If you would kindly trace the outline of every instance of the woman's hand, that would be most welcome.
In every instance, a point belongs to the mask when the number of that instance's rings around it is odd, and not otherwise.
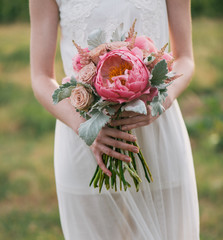
[[[151,114],[151,107],[149,104],[147,107],[147,115],[137,113],[133,112],[128,112],[126,111],[121,114],[120,115],[121,119],[111,121],[111,126],[121,126],[121,129],[124,131],[128,131],[133,129],[151,124],[154,121],[159,117],[159,115],[154,117]],[[166,111],[172,104],[173,101],[170,96],[167,96],[166,100],[163,105]]]
[[[105,126],[102,129],[93,143],[90,147],[94,154],[97,162],[102,171],[109,176],[111,176],[111,172],[107,169],[104,163],[103,164],[102,156],[104,153],[110,156],[123,161],[128,162],[131,160],[129,156],[119,153],[112,149],[111,147],[133,152],[138,154],[139,150],[139,149],[133,145],[127,143],[122,141],[122,140],[130,142],[132,142],[136,141],[136,137],[133,135],[126,132],[121,131],[117,129]],[[120,141],[116,140],[117,138],[121,140]]]

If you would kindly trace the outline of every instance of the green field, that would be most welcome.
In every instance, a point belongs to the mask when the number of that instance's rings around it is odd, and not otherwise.
[[[31,89],[29,67],[29,24],[15,24],[13,25],[0,25],[0,146],[0,239],[9,240],[13,239],[20,240],[52,240],[63,239],[59,219],[54,179],[53,160],[54,120],[35,99]],[[197,19],[193,23],[193,37],[196,66],[196,72],[189,88],[179,99],[182,110],[189,132],[193,149],[199,195],[201,223],[201,240],[223,240],[223,210],[222,206],[223,200],[223,77],[223,47],[222,43],[223,35],[223,20]],[[62,79],[63,73],[59,50],[56,59],[57,79]]]

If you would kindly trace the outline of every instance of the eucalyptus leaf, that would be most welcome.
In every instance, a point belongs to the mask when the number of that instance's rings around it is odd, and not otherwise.
[[[166,74],[167,76],[168,70],[166,60],[162,59],[164,60],[162,60],[155,65],[151,73],[152,73],[152,77],[150,81],[152,86],[157,86],[164,83],[164,80],[167,79],[167,78]]]
[[[124,111],[131,111],[142,114],[147,115],[147,109],[145,104],[142,100],[138,99],[136,100],[134,100],[122,106],[121,110]]]
[[[81,124],[78,130],[79,131],[79,135],[86,143],[89,146],[93,143],[96,138],[102,127],[104,127],[106,123],[110,120],[110,116],[106,115],[103,112],[95,111],[92,114],[91,112],[92,117],[88,120],[86,122],[82,123]]]
[[[106,36],[104,31],[100,29],[96,29],[92,31],[89,35],[87,41],[88,42],[88,46],[89,50],[91,50],[106,42]]]
[[[122,41],[123,33],[123,28],[124,24],[122,22],[115,30],[112,34],[112,38],[111,41],[113,42],[118,41]]]

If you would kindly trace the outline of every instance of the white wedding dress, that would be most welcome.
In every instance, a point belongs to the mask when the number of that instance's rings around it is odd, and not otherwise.
[[[199,215],[196,183],[191,149],[188,136],[177,101],[154,122],[147,126],[136,129],[135,133],[139,144],[150,167],[155,182],[149,184],[145,178],[141,164],[138,164],[139,173],[143,181],[140,186],[140,190],[136,193],[134,185],[125,192],[103,189],[100,195],[97,189],[88,186],[95,170],[96,162],[90,149],[73,130],[58,120],[56,124],[55,143],[55,174],[60,216],[63,232],[66,240],[199,240]],[[159,49],[168,41],[168,24],[166,4],[165,0],[56,0],[60,11],[61,39],[61,53],[66,75],[72,75],[72,57],[76,54],[76,50],[72,43],[72,38],[83,47],[87,47],[87,39],[88,33],[97,28],[106,29],[108,40],[115,28],[123,21],[126,32],[137,17],[136,28],[138,35],[146,35],[152,38]]]

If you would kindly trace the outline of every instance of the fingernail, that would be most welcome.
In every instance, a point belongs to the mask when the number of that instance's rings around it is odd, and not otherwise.
[[[134,150],[133,151],[136,153],[140,152],[138,151],[140,150],[136,147],[132,149]]]
[[[124,126],[120,128],[125,131],[126,129],[127,131],[127,127]]]
[[[125,157],[125,160],[129,162],[131,161],[131,158],[129,157]]]
[[[136,141],[137,139],[134,135],[132,138],[133,141]]]
[[[107,176],[111,177],[112,174],[108,172],[107,173],[106,172]]]

